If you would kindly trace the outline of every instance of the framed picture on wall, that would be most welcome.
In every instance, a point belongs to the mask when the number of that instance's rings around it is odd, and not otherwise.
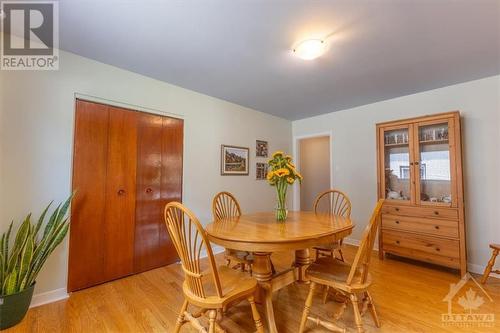
[[[266,163],[262,163],[258,162],[257,164],[256,162],[256,180],[265,180],[267,175],[268,169],[268,164]]]
[[[267,141],[257,140],[256,141],[256,157],[268,157],[268,143]]]
[[[249,148],[226,145],[221,145],[221,175],[249,175]]]

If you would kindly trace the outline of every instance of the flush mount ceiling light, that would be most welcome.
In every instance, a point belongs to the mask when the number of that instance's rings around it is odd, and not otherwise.
[[[301,42],[296,45],[293,49],[294,54],[298,57],[304,60],[312,60],[324,54],[326,50],[326,41],[319,39],[309,39]]]

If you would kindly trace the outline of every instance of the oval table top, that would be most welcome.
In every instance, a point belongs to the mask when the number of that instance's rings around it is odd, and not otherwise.
[[[271,252],[312,247],[321,243],[329,243],[345,237],[351,233],[354,226],[350,218],[326,214],[316,214],[311,211],[290,211],[285,222],[276,222],[275,212],[263,212],[243,215],[239,217],[225,219],[210,223],[205,229],[210,241],[221,246],[237,250],[256,252]]]

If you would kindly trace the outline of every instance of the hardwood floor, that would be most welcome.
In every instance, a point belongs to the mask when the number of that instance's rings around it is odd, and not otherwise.
[[[183,299],[181,285],[183,278],[180,266],[175,264],[170,266],[146,272],[73,293],[69,299],[30,309],[26,318],[17,326],[5,331],[6,333],[23,332],[171,332]],[[457,295],[453,304],[454,313],[462,313],[464,308],[456,302],[470,287],[484,300],[484,304],[471,313],[493,313],[496,319],[496,327],[470,327],[442,326],[441,314],[447,312],[447,304],[441,300],[449,293],[450,283],[457,283],[459,279],[458,275],[452,271],[423,264],[410,263],[403,260],[379,260],[377,252],[373,252],[372,265],[373,284],[370,290],[377,308],[382,325],[380,329],[376,329],[369,315],[363,317],[366,332],[500,332],[500,279],[490,278],[484,288],[492,298],[492,302],[470,281]],[[274,295],[275,313],[279,332],[297,332],[308,286],[294,284]],[[253,332],[254,328],[249,303],[244,302],[230,309],[221,323],[229,332]],[[331,299],[326,305],[321,304],[321,289],[315,296],[311,313],[328,319],[339,305]],[[273,262],[278,267],[289,267],[292,258],[292,254],[285,253],[273,256]],[[348,328],[348,332],[355,332],[352,311],[349,306],[339,324]],[[357,248],[346,244],[344,254],[347,262],[351,261]],[[327,331],[308,322],[306,332],[325,332]],[[180,332],[196,332],[186,324]],[[223,253],[216,257],[223,263]]]

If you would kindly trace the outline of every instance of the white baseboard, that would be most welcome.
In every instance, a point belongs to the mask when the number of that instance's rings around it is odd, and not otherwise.
[[[30,308],[35,307],[46,304],[65,299],[69,297],[68,293],[66,288],[59,288],[61,289],[57,289],[50,291],[42,293],[36,294],[33,297],[30,306]]]
[[[485,269],[485,265],[481,265],[470,263],[468,263],[467,266],[469,272],[476,273],[481,275],[483,274]],[[500,274],[492,273],[490,273],[489,277],[494,277],[500,279]]]
[[[214,255],[224,252],[225,248],[217,245],[212,245],[212,251]],[[200,258],[206,258],[207,256],[206,249],[203,249],[200,255]]]
[[[343,243],[350,245],[357,246],[359,246],[360,242],[359,240],[351,238],[344,238],[343,241]],[[374,245],[374,250],[377,251],[378,251],[378,242],[375,242]]]

